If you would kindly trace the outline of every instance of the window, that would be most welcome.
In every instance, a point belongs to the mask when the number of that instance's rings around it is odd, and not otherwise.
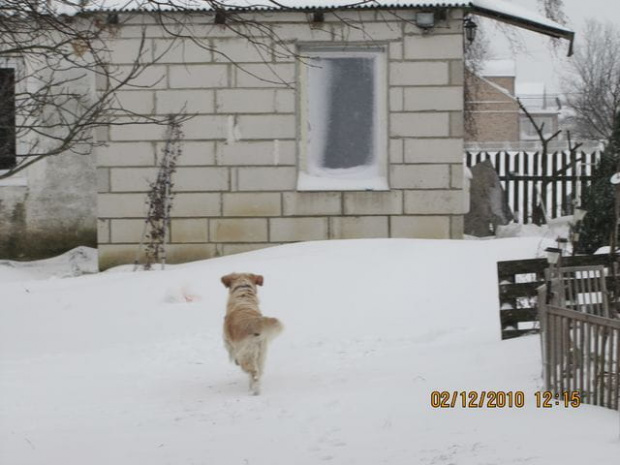
[[[15,128],[16,124],[15,115],[15,68],[0,68],[0,169],[9,169],[15,166],[16,162],[16,145]]]
[[[386,91],[384,53],[382,49],[306,49],[301,51],[302,61],[300,76],[301,108],[300,161],[299,190],[357,190],[361,189],[378,190],[387,189],[386,146],[386,110],[385,95]]]
[[[538,134],[535,128],[529,119],[525,116],[521,116],[520,119],[521,135],[521,139],[524,140],[538,139]],[[554,116],[548,116],[534,115],[533,118],[538,126],[544,123],[543,132],[546,137],[551,136],[556,129],[555,119]]]

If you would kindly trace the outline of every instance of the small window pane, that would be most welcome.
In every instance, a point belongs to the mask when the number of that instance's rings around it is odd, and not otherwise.
[[[375,59],[371,57],[352,57],[324,58],[313,58],[309,71],[309,130],[310,156],[316,169],[345,169],[369,165],[374,162],[376,129],[375,124],[376,117],[375,92]]]
[[[15,70],[11,68],[0,68],[0,169],[8,169],[13,167],[16,162],[15,154],[16,150],[15,127]]]

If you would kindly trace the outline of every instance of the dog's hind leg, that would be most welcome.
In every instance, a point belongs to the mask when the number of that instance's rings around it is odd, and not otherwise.
[[[258,374],[254,373],[255,374],[250,374],[250,390],[253,395],[259,395],[260,393],[260,378]]]

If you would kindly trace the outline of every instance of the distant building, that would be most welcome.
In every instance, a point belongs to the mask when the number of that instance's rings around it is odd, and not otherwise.
[[[521,101],[537,124],[544,123],[544,134],[549,137],[559,129],[560,106],[556,96],[547,93],[544,83],[527,83],[517,82],[515,61],[510,60],[489,60],[477,75],[473,76],[472,97],[469,103],[469,117],[473,118],[473,122],[466,134],[465,147],[470,150],[528,150],[537,148],[540,144],[536,130],[526,115],[520,110],[517,99]],[[559,136],[554,142],[554,148],[565,149],[565,143]]]

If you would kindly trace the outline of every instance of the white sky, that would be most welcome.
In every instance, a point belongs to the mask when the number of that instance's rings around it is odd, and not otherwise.
[[[517,60],[517,82],[546,82],[548,92],[560,92],[559,79],[562,72],[562,66],[571,58],[565,58],[568,50],[568,42],[562,41],[561,47],[554,56],[548,41],[541,35],[527,31],[518,32],[524,40],[527,50],[514,55],[504,38],[494,39],[493,58],[512,58]],[[569,24],[576,32],[575,46],[578,47],[585,21],[589,18],[616,23],[620,28],[620,0],[564,0],[565,10],[570,22]],[[537,9],[537,0],[511,0],[515,3],[533,9]]]

